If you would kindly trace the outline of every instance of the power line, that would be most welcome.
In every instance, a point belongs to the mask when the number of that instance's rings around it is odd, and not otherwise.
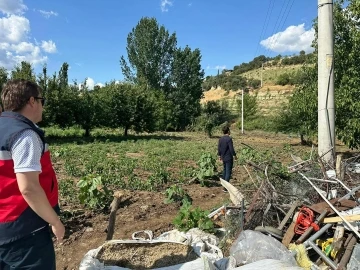
[[[285,24],[290,13],[292,7],[295,1],[296,0],[292,0],[291,4],[288,11],[287,12],[286,16],[281,26],[281,28],[279,28],[277,32],[278,32],[282,29],[284,28]],[[277,40],[278,40],[282,33],[280,33],[276,38],[274,42],[275,44]]]
[[[289,2],[288,0],[284,0],[281,6],[281,8],[279,14],[276,19],[273,29],[270,36],[271,38],[276,32],[277,34],[278,25],[281,24],[281,21],[283,17],[283,8],[285,13],[287,6]],[[263,48],[264,52],[264,55],[267,55],[267,53],[269,50],[269,48]],[[287,4],[285,9],[284,10],[285,4]]]
[[[292,2],[288,1],[290,0],[285,0],[282,5],[279,15],[277,18],[271,37],[273,36],[281,30],[284,26],[295,0],[292,0]],[[266,53],[270,51],[269,47],[268,49],[267,47],[264,54],[270,56],[271,53]],[[280,35],[280,34],[273,40],[272,44],[275,44],[278,39]],[[283,18],[285,18],[284,20],[283,22]],[[290,8],[289,6],[290,3]],[[285,5],[286,3],[286,7]]]
[[[260,41],[262,40],[263,36],[266,32],[266,31],[268,24],[268,19],[270,19],[275,2],[275,0],[270,0],[265,19],[262,29],[257,46],[254,57],[254,59],[257,55],[258,50],[260,45]]]

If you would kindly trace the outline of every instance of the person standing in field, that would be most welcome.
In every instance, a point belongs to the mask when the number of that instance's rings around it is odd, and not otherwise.
[[[58,185],[47,144],[45,143],[44,132],[35,125],[42,120],[42,115],[45,99],[41,95],[42,90],[37,84],[26,80],[18,79],[7,82],[1,93],[1,98],[4,111],[0,116],[0,269],[55,270],[56,266],[54,246],[49,228],[50,227],[60,243],[64,237],[65,229],[58,216]]]
[[[234,157],[236,160],[236,153],[233,146],[233,141],[231,137],[230,136],[230,129],[228,126],[224,126],[222,129],[224,135],[219,139],[218,144],[218,154],[219,160],[223,162],[223,179],[228,182],[229,182],[231,177],[233,165]],[[223,190],[226,192],[226,189]]]

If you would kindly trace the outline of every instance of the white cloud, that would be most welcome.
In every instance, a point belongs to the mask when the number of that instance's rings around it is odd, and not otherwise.
[[[88,77],[90,78],[87,78],[86,83],[87,87],[91,90],[94,89],[95,83],[95,82],[92,78]]]
[[[298,52],[302,50],[309,52],[313,51],[311,45],[315,35],[315,30],[312,28],[308,30],[305,29],[305,24],[301,24],[297,26],[290,26],[282,32],[277,33],[270,37],[266,39],[261,41],[260,44],[267,49],[278,53],[289,52]]]
[[[172,6],[173,4],[174,3],[170,0],[161,0],[161,5],[160,3],[161,11],[163,12],[167,12],[168,10],[168,6]]]
[[[42,42],[41,46],[44,51],[48,53],[55,53],[57,51],[55,43],[51,40],[47,41],[42,41]]]
[[[52,11],[38,10],[44,17],[48,19],[49,18],[52,16],[56,16],[54,17],[58,16],[58,13],[53,11]]]
[[[23,0],[0,0],[0,11],[5,14],[7,15],[16,14],[23,14],[24,11],[28,9],[27,8],[26,5],[23,4]]]
[[[18,43],[19,42],[25,39],[26,39],[27,35],[30,31],[30,23],[28,19],[24,17],[15,15],[11,15],[7,17],[0,18],[0,42]]]
[[[56,52],[56,46],[53,40],[37,42],[36,39],[30,36],[31,29],[30,28],[30,21],[22,15],[23,11],[27,9],[22,0],[0,0],[0,11],[6,15],[0,18],[0,66],[1,66],[9,70],[22,61],[26,61],[34,65],[43,64],[48,60],[47,53],[52,53]],[[34,42],[30,41],[34,39]]]
[[[221,65],[213,66],[213,67],[209,65],[205,68],[208,70],[222,70],[226,69],[226,65]]]
[[[95,83],[94,79],[93,79],[90,77],[89,76],[86,80],[86,85],[89,90],[93,90],[95,86],[105,87],[104,86],[104,84],[100,83]],[[79,85],[79,89],[81,89],[83,85],[81,82]]]

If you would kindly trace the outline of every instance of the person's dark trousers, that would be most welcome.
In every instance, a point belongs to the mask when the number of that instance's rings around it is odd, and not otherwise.
[[[0,245],[0,270],[14,270],[18,269],[25,270],[55,270],[56,268],[55,253],[53,243],[51,236],[50,231],[48,227],[40,230],[20,239],[10,243],[4,245]]]
[[[229,161],[223,162],[223,168],[224,166],[223,173],[223,178],[225,181],[229,182],[231,177],[233,165],[233,160],[231,160]]]

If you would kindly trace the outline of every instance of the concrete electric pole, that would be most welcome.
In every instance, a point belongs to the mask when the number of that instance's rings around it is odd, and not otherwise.
[[[335,115],[334,92],[334,59],[333,55],[334,48],[333,25],[333,0],[318,0],[318,150],[319,156],[323,156],[323,160],[330,163],[333,163],[335,159]]]
[[[261,89],[263,86],[263,70],[264,68],[263,67],[264,63],[262,63],[261,72]]]
[[[244,134],[244,89],[242,89],[242,100],[241,115],[242,119],[241,120],[241,133]]]

